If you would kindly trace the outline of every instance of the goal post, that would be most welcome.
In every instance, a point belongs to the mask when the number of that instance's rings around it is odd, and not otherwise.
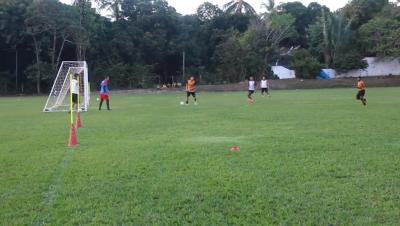
[[[50,93],[46,102],[43,112],[65,112],[70,110],[69,96],[70,84],[70,75],[78,74],[80,83],[79,88],[80,102],[79,111],[88,111],[90,100],[90,89],[88,79],[88,74],[87,63],[84,61],[63,61],[59,69]]]

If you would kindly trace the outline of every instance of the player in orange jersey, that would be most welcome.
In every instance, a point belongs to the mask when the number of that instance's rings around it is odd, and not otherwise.
[[[186,86],[187,97],[186,104],[189,104],[189,97],[192,96],[193,96],[195,103],[197,106],[196,89],[196,82],[194,76],[191,76],[189,80],[187,81]]]
[[[358,77],[357,87],[358,91],[357,96],[356,94],[356,99],[361,101],[364,106],[366,106],[367,102],[366,98],[364,97],[365,95],[365,91],[366,87],[364,81],[362,81],[361,77]]]

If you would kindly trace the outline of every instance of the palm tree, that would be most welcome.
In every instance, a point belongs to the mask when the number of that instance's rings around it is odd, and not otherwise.
[[[261,18],[265,20],[269,20],[272,14],[276,12],[275,4],[275,0],[268,0],[267,3],[262,3],[262,8],[263,6],[266,10],[267,11],[261,14]]]
[[[95,0],[95,2],[100,6],[98,7],[102,10],[106,9],[112,12],[112,17],[117,21],[121,19],[121,8],[122,0]]]
[[[256,13],[256,12],[252,6],[248,3],[246,1],[240,0],[232,0],[230,1],[224,5],[225,12],[232,14],[236,13],[239,14],[243,13],[251,15],[255,15]]]
[[[262,6],[266,8],[267,12],[270,13],[274,11],[275,9],[275,0],[268,0],[268,3],[263,3]]]

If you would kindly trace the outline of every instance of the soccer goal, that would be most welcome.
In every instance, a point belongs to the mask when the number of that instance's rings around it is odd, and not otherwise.
[[[70,79],[71,75],[78,74],[80,83],[79,88],[80,104],[79,111],[87,111],[89,106],[90,98],[90,89],[88,79],[88,72],[87,65],[85,61],[63,61],[60,67],[55,80],[52,88],[45,105],[43,112],[65,112],[70,110],[70,100],[69,95],[70,83]]]

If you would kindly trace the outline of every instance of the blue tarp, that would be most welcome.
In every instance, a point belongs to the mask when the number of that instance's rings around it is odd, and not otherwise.
[[[327,80],[331,79],[329,75],[323,71],[321,69],[319,76],[318,74],[317,79],[326,80]]]

